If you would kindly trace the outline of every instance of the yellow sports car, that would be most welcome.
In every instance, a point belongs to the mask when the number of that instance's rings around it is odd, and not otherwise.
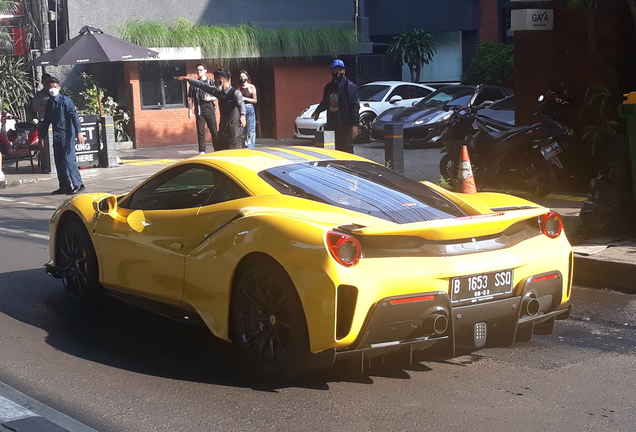
[[[546,208],[514,196],[492,193],[456,194],[427,182],[417,182],[370,160],[333,150],[303,147],[287,147],[221,151],[184,160],[157,173],[123,196],[94,192],[71,197],[56,210],[50,221],[50,260],[46,272],[61,279],[70,298],[79,303],[93,302],[105,292],[175,318],[203,322],[216,337],[233,342],[247,368],[264,377],[286,377],[333,363],[336,356],[377,356],[396,350],[432,349],[441,355],[453,356],[457,348],[475,349],[485,346],[509,345],[537,334],[551,334],[555,320],[569,317],[573,255],[559,215]]]

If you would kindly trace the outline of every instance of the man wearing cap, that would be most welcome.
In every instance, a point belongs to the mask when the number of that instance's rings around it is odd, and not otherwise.
[[[335,131],[335,149],[353,153],[353,141],[358,135],[359,113],[360,106],[359,104],[358,89],[355,83],[349,80],[345,76],[345,65],[343,61],[339,59],[334,59],[331,64],[331,70],[332,80],[325,86],[322,100],[312,115],[315,121],[321,112],[327,110],[327,121],[325,129]]]

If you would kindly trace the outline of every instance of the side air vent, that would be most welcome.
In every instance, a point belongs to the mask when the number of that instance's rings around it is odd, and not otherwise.
[[[346,285],[340,285],[337,290],[337,311],[336,334],[336,339],[341,339],[348,335],[351,329],[353,319],[356,306],[358,291],[357,287]]]

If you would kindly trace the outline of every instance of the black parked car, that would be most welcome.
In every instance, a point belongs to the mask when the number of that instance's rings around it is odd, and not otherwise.
[[[404,142],[415,141],[429,143],[436,142],[445,128],[451,113],[442,109],[446,105],[456,105],[465,106],[470,104],[477,105],[487,101],[496,101],[513,94],[513,90],[495,85],[485,85],[485,89],[475,95],[475,85],[450,85],[441,88],[422,99],[411,107],[399,107],[391,108],[381,113],[372,124],[372,139],[383,140],[385,123],[403,123]]]

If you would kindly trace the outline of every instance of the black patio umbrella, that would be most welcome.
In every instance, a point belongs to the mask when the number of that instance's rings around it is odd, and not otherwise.
[[[26,64],[33,66],[46,66],[75,65],[116,62],[135,59],[157,57],[157,52],[103,33],[101,29],[85,26],[80,29],[79,35]],[[101,98],[98,86],[98,95],[100,114],[102,116]]]
[[[84,25],[80,30],[79,35],[28,63],[34,66],[67,65],[114,62],[140,58],[157,57],[157,52],[106,34],[102,30]]]

